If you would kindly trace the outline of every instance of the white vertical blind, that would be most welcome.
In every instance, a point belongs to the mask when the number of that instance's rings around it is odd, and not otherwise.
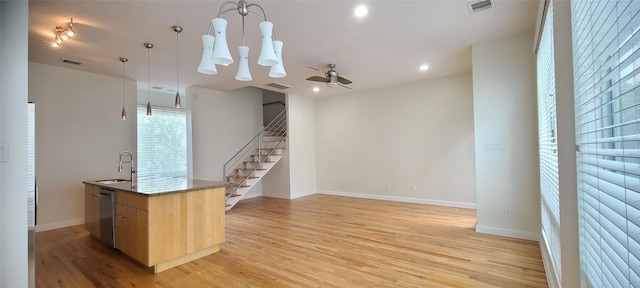
[[[537,83],[539,146],[540,168],[542,234],[549,249],[554,273],[561,279],[561,248],[560,241],[559,200],[557,141],[555,82],[553,28],[553,4],[551,1],[547,8],[540,39],[537,55]]]
[[[576,140],[580,150],[577,157],[579,232],[582,287],[640,287],[640,157],[640,69],[640,32],[640,1],[622,0],[618,1],[602,0],[573,0],[572,6],[573,52],[576,119]]]
[[[187,177],[187,143],[186,110],[157,107],[152,108],[152,116],[146,116],[146,106],[138,106],[137,109],[137,141],[138,177],[146,178],[157,177]]]

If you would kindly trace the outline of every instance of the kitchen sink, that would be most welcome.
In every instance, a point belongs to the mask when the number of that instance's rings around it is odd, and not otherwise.
[[[112,184],[124,182],[131,182],[130,180],[124,179],[108,179],[104,180],[98,180],[94,181],[97,183],[104,184]]]

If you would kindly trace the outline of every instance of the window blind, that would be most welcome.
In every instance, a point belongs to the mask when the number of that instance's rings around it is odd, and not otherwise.
[[[572,5],[573,54],[576,120],[576,139],[579,149],[577,156],[579,236],[582,287],[640,287],[640,176],[640,69],[640,32],[640,1],[623,0],[613,1],[573,0]]]
[[[542,234],[550,255],[553,269],[557,276],[561,278],[561,247],[560,243],[559,198],[557,141],[555,82],[553,28],[553,3],[549,2],[543,25],[537,53],[537,84],[538,116],[540,172]]]
[[[175,109],[159,107],[153,107],[153,111],[152,116],[146,116],[146,106],[137,106],[137,148],[138,170],[138,177],[148,178],[157,177],[187,177],[187,150],[186,111],[183,109]]]

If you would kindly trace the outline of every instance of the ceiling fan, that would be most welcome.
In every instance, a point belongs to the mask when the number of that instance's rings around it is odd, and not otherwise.
[[[307,67],[324,73],[325,77],[317,76],[312,76],[306,79],[307,81],[323,82],[327,84],[327,86],[332,88],[338,86],[353,90],[352,88],[345,86],[353,82],[349,80],[340,76],[339,76],[338,72],[334,70],[336,64],[327,64],[330,69],[326,72],[316,68],[308,66]]]

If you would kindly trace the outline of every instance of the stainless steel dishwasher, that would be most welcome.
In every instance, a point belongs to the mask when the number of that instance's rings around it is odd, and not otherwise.
[[[101,240],[106,244],[110,246],[115,248],[115,223],[114,219],[115,211],[114,212],[115,207],[114,203],[115,199],[115,190],[104,188],[100,188],[99,194],[100,204],[100,226]]]

